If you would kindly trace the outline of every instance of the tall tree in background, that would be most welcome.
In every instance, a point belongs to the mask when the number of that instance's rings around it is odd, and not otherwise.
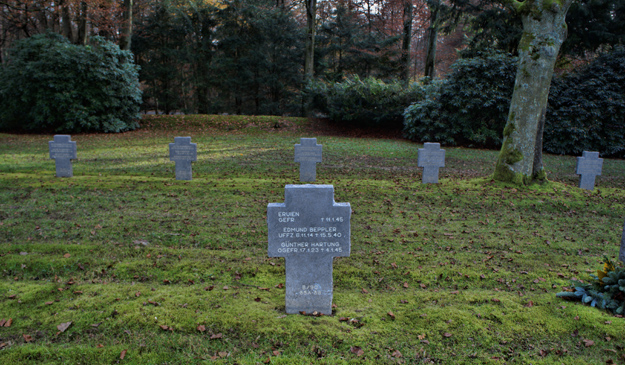
[[[412,38],[413,9],[412,0],[403,0],[403,28],[402,51],[402,61],[403,71],[401,77],[407,84],[410,80],[410,69],[411,63],[410,54]]]
[[[121,35],[119,45],[122,50],[130,50],[131,48],[132,29],[133,23],[133,0],[124,0],[123,18],[123,22],[121,31]]]
[[[434,78],[436,74],[435,66],[436,54],[436,45],[439,29],[441,19],[440,15],[441,7],[441,0],[430,0],[428,1],[430,12],[430,22],[427,34],[427,41],[425,61],[425,69],[424,76]]]
[[[510,4],[521,16],[523,23],[523,33],[519,47],[519,62],[511,104],[507,122],[504,132],[504,140],[498,159],[494,176],[496,180],[525,184],[545,179],[545,175],[542,162],[542,144],[544,124],[550,86],[559,50],[567,35],[566,14],[573,0],[528,0],[522,1],[510,0]]]
[[[314,74],[314,57],[315,47],[316,25],[316,16],[317,0],[305,0],[306,10],[306,27],[305,58],[304,75],[306,81],[312,81]]]

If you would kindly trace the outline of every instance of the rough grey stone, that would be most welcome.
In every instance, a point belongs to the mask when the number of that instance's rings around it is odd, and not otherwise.
[[[619,260],[621,260],[625,265],[625,223],[623,223],[623,234],[621,237],[621,248],[618,255]]]
[[[191,161],[197,161],[197,143],[191,143],[191,137],[174,137],[174,143],[169,143],[170,160],[175,162],[176,176],[176,180],[192,180],[192,172]]]
[[[422,183],[426,184],[429,183],[438,183],[439,168],[444,167],[445,165],[445,150],[440,150],[440,143],[424,143],[424,148],[418,150],[418,167],[423,167]]]
[[[595,178],[597,175],[601,175],[603,159],[599,158],[599,152],[595,152],[583,151],[582,157],[577,157],[576,174],[580,175],[580,180],[579,187],[583,189],[590,190],[594,190]]]
[[[322,145],[318,145],[315,138],[300,138],[300,144],[295,145],[294,161],[300,163],[300,182],[312,182],[316,181],[316,163],[322,162]]]
[[[328,315],[332,313],[333,280],[332,273],[333,257],[350,255],[350,224],[351,208],[349,203],[335,203],[334,198],[334,187],[330,185],[285,185],[285,203],[269,203],[267,209],[268,235],[268,257],[285,257],[286,269],[286,312],[290,314],[302,312],[311,313],[317,312]]]
[[[77,159],[77,149],[76,142],[71,140],[71,135],[55,135],[53,141],[49,141],[49,149],[50,159],[55,159],[56,169],[56,177],[72,177],[73,175],[72,159]]]

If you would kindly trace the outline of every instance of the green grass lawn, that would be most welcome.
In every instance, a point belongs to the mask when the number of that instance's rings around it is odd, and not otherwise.
[[[48,142],[53,136],[0,134],[0,320],[12,319],[11,326],[0,327],[0,363],[191,363],[210,362],[240,364],[378,363],[575,364],[625,362],[625,320],[594,308],[554,297],[575,278],[584,279],[601,267],[601,255],[617,256],[625,211],[625,161],[606,159],[594,192],[578,190],[574,156],[544,156],[550,182],[542,186],[514,187],[490,180],[498,151],[446,147],[446,164],[439,185],[422,185],[416,164],[418,144],[402,140],[317,135],[304,119],[271,117],[181,116],[145,118],[142,130],[121,134],[73,135],[79,149],[73,178],[55,178],[54,161],[48,159]],[[299,183],[298,165],[293,162],[293,147],[301,137],[315,137],[324,146],[323,161],[317,168],[317,183],[334,185],[336,202],[351,202],[351,257],[334,259],[334,314],[320,317],[284,314],[284,259],[267,257],[266,204],[284,201],[284,185]],[[198,161],[193,163],[193,181],[176,181],[167,148],[175,136],[190,136],[198,146]],[[70,322],[69,328],[61,332],[57,326]]]

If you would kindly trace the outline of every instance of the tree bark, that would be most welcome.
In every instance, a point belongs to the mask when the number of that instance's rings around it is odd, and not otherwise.
[[[314,51],[315,47],[314,44],[316,32],[315,21],[316,23],[316,10],[317,0],[305,0],[306,8],[307,30],[307,34],[305,48],[305,64],[304,71],[305,81],[311,81],[314,76]]]
[[[88,40],[88,34],[87,11],[87,2],[83,0],[80,4],[80,13],[78,21],[78,31],[77,44],[86,45]]]
[[[427,32],[427,46],[425,64],[425,69],[424,76],[434,78],[435,76],[436,43],[438,34],[440,5],[440,0],[435,0],[430,2],[430,25]]]
[[[410,68],[411,64],[410,55],[410,48],[412,36],[413,7],[411,0],[404,0],[403,19],[403,32],[402,55],[402,63],[403,71],[401,77],[407,85],[410,81]]]
[[[131,50],[131,42],[133,19],[133,0],[124,0],[123,26],[121,30],[120,45],[121,50]]]
[[[494,175],[495,180],[511,182],[518,184],[528,184],[546,179],[542,163],[542,141],[549,90],[559,50],[567,35],[565,19],[568,10],[573,0],[526,0],[522,2],[514,0],[512,3],[523,19],[523,33],[519,46],[519,62],[513,94],[507,122],[504,132],[503,144],[499,155]]]
[[[61,9],[62,34],[72,42],[75,41],[71,22],[71,18],[69,10],[69,4],[67,4],[67,0],[63,0],[58,3]]]

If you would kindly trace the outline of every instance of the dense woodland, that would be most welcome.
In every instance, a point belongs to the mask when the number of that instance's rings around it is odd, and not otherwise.
[[[333,0],[324,1],[254,0],[215,1],[197,0],[1,0],[0,5],[0,58],[4,64],[9,61],[9,49],[15,41],[50,31],[62,34],[75,44],[88,44],[90,37],[98,35],[133,51],[136,63],[141,66],[140,77],[144,92],[144,108],[169,113],[175,111],[207,113],[301,114],[303,81],[310,78],[304,69],[309,32],[307,12],[314,4],[314,79],[339,82],[350,76],[373,77],[387,81],[400,80],[416,81],[423,76],[444,76],[457,57],[469,57],[487,49],[496,49],[515,54],[521,32],[521,22],[502,1],[460,0]],[[584,62],[604,46],[621,43],[625,33],[623,18],[625,1],[583,0],[573,4],[568,15],[569,35],[561,53],[563,69]]]

